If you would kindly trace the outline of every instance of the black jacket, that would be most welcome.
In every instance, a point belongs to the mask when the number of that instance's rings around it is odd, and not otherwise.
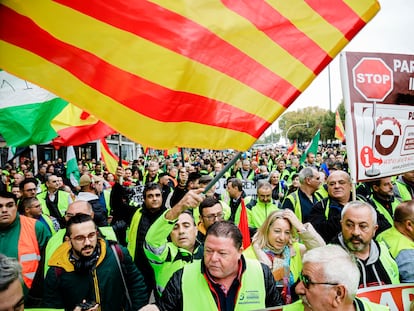
[[[341,213],[344,206],[335,200],[328,197],[318,202],[313,206],[309,217],[309,221],[318,233],[319,233],[326,243],[329,243],[337,234],[341,232],[341,227],[340,223],[341,217]]]

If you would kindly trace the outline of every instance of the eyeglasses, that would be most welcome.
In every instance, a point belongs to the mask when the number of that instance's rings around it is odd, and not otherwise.
[[[35,192],[38,190],[35,188],[31,188],[29,189],[24,189],[24,191],[29,192]]]
[[[309,276],[305,275],[304,276],[301,272],[298,279],[302,282],[306,289],[309,289],[310,285],[330,285],[332,286],[339,285],[338,283],[322,282],[314,282],[310,280]]]
[[[204,216],[201,217],[208,219],[206,220],[210,221],[214,221],[215,219],[219,219],[219,220],[223,219],[223,213],[218,213],[216,214],[211,214]]]
[[[87,235],[88,236],[79,235],[72,238],[70,239],[74,240],[79,243],[85,243],[85,242],[87,238],[90,242],[91,241],[96,237],[97,233],[96,231],[94,232],[92,232]]]

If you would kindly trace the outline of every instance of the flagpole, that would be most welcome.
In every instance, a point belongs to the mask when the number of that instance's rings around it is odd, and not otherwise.
[[[328,71],[328,82],[329,98],[329,110],[331,113],[332,109],[332,105],[331,88],[331,78],[330,69],[330,65],[329,63],[327,67]]]
[[[213,179],[209,184],[205,187],[204,194],[208,192],[217,181],[230,169],[241,156],[242,152],[237,152],[233,159],[228,163],[224,166],[224,167]]]
[[[119,155],[118,166],[123,167],[122,164],[122,137],[120,132],[118,135],[118,143]]]
[[[307,123],[300,123],[291,125],[286,132],[285,141],[286,139],[286,146],[288,143],[288,135],[289,131],[295,127],[300,126],[306,126],[308,129],[309,125],[309,122],[305,122]]]
[[[181,154],[182,166],[185,167],[184,150],[183,146],[181,149],[180,147],[181,151]]]

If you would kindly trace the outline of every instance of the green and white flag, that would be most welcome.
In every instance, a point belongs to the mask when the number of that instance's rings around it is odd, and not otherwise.
[[[75,152],[73,146],[68,146],[67,149],[67,161],[66,176],[70,181],[73,186],[76,187],[79,185],[80,174],[76,157]]]
[[[320,137],[320,130],[319,128],[312,140],[308,145],[305,151],[302,155],[300,159],[300,164],[303,164],[305,161],[306,157],[308,153],[312,153],[316,154],[318,150],[318,148]]]
[[[51,127],[51,122],[68,104],[68,102],[45,90],[33,84],[18,78],[0,69],[0,133],[5,140],[8,146],[18,147],[49,142],[57,136],[57,132]]]

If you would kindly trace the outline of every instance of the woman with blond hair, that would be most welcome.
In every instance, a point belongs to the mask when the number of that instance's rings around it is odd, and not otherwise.
[[[284,180],[280,180],[280,173],[277,171],[273,171],[269,174],[269,178],[268,180],[272,187],[272,198],[276,200],[280,200],[282,202],[288,189],[286,182]]]
[[[280,287],[285,304],[292,303],[292,294],[294,291],[294,285],[298,279],[302,268],[302,257],[305,252],[310,249],[326,245],[321,236],[318,234],[310,223],[303,224],[290,209],[285,209],[272,212],[267,218],[252,239],[252,244],[244,251],[244,255],[248,258],[255,258],[270,268],[278,287]]]

